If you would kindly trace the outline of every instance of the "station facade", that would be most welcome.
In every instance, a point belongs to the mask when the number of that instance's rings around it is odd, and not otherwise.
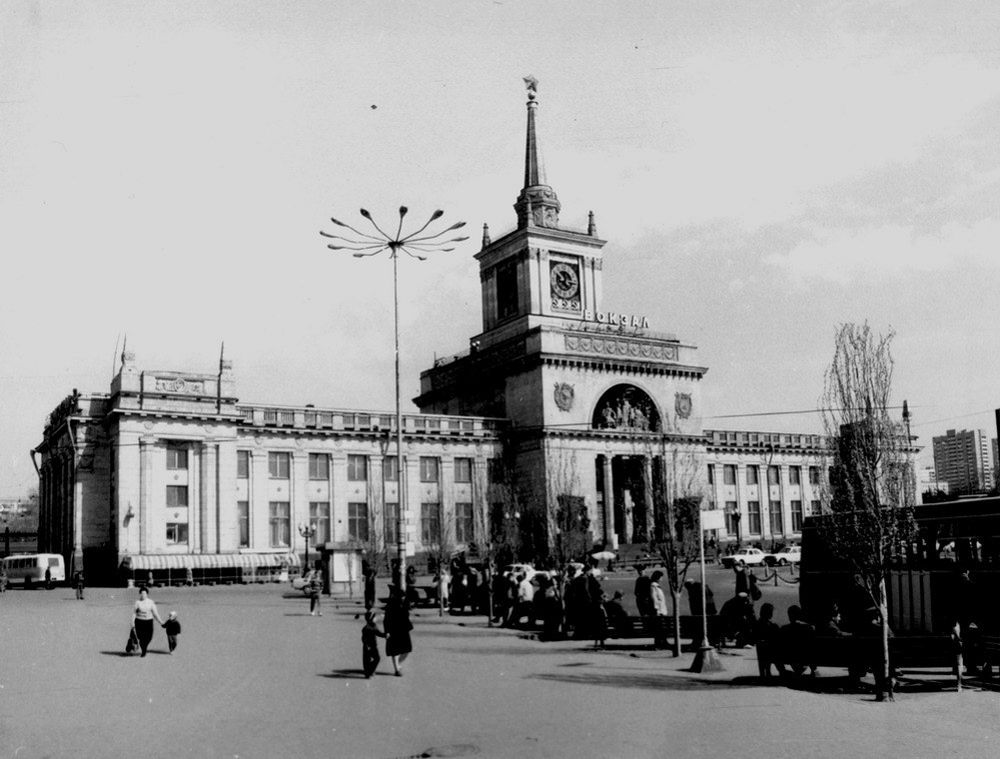
[[[438,360],[422,374],[416,414],[403,415],[405,503],[401,513],[397,491],[394,413],[239,404],[232,364],[221,359],[217,374],[140,370],[132,353],[123,352],[120,370],[107,393],[70,395],[50,414],[41,443],[33,452],[40,477],[40,549],[64,553],[68,565],[98,576],[124,565],[136,569],[236,567],[249,572],[302,563],[308,541],[326,547],[395,544],[396,530],[403,528],[409,555],[444,544],[463,551],[486,539],[499,509],[541,512],[552,540],[552,513],[570,505],[584,513],[592,544],[614,550],[648,543],[654,531],[654,492],[669,492],[727,512],[720,540],[781,543],[798,539],[803,517],[817,510],[827,472],[827,446],[819,435],[704,430],[700,387],[708,370],[698,362],[696,346],[672,334],[653,331],[646,316],[613,309],[603,299],[604,246],[591,213],[585,230],[560,225],[560,201],[542,173],[538,152],[536,89],[529,81],[524,186],[515,204],[516,227],[494,240],[485,224],[478,259],[482,291],[482,330],[462,353]],[[298,525],[316,525],[315,536],[300,535]]]

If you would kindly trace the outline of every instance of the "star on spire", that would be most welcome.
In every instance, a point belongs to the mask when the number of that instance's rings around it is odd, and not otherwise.
[[[528,94],[529,100],[535,99],[538,86],[538,81],[534,76],[530,75],[523,78]]]

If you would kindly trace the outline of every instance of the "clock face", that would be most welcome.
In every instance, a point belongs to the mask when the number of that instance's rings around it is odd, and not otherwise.
[[[576,266],[561,262],[552,263],[550,274],[551,289],[554,296],[563,299],[568,300],[577,298],[579,291],[579,274]]]

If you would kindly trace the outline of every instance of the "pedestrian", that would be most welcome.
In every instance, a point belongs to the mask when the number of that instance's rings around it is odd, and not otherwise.
[[[689,610],[690,614],[697,617],[706,616],[714,616],[717,612],[712,589],[706,584],[704,591],[706,611],[703,614],[702,597],[702,583],[691,579],[686,579],[683,586],[687,589]]]
[[[167,636],[169,652],[171,656],[177,645],[177,638],[181,632],[181,625],[178,619],[176,611],[170,611],[167,621],[162,625]]]
[[[628,624],[628,616],[623,606],[623,594],[620,590],[616,590],[613,595],[612,599],[604,604],[609,628],[612,632],[620,634],[625,629]]]
[[[310,616],[322,616],[321,605],[321,595],[323,587],[321,573],[317,570],[312,570],[309,581],[310,601]]]
[[[514,613],[513,613],[512,626],[519,626],[522,618],[527,617],[526,627],[530,627],[535,623],[534,610],[534,587],[524,572],[518,576],[517,585],[517,600]]]
[[[386,654],[391,659],[395,676],[402,676],[402,665],[412,650],[412,642],[410,632],[413,628],[409,613],[409,606],[403,590],[394,585],[390,590],[390,596],[386,607],[383,625],[386,638]]]
[[[510,583],[509,578],[505,573],[499,572],[495,572],[492,579],[493,623],[506,623],[507,618],[510,605]]]
[[[145,657],[154,632],[153,620],[163,625],[163,621],[160,617],[155,603],[149,596],[148,589],[144,586],[139,589],[139,599],[134,604],[133,624],[141,652],[141,657]]]
[[[374,608],[376,599],[376,584],[377,570],[365,560],[362,570],[364,581],[364,603],[365,609],[369,611]]]
[[[5,565],[0,564],[0,593],[5,592],[8,584],[8,576]]]
[[[634,594],[636,606],[640,617],[646,617],[651,615],[650,606],[650,590],[651,580],[649,576],[645,575],[643,568],[637,565],[635,568],[637,572],[637,576],[634,587]]]
[[[607,601],[607,597],[605,593],[601,592],[597,602],[593,606],[593,616],[591,622],[594,640],[594,648],[599,649],[604,648],[609,629],[608,618],[608,614],[605,605]]]
[[[668,644],[666,638],[666,619],[668,612],[664,591],[660,585],[660,581],[664,573],[660,570],[655,570],[650,578],[650,616],[653,627],[654,648],[666,648]]]
[[[189,587],[194,587],[194,580],[193,571],[192,567],[185,567],[185,585]]]
[[[73,580],[75,591],[76,599],[80,600],[84,600],[84,589],[85,589],[83,572],[78,570],[74,574]]]
[[[371,678],[378,666],[380,659],[377,637],[385,638],[386,634],[378,628],[376,611],[368,610],[365,614],[365,624],[362,629],[363,667],[364,674],[366,679]]]
[[[52,575],[50,567],[46,566],[44,575],[45,589],[52,589]]]
[[[795,604],[787,608],[788,623],[780,628],[778,634],[778,655],[775,659],[779,673],[783,677],[787,675],[785,664],[789,665],[792,672],[798,676],[803,675],[807,667],[811,670],[811,675],[815,676],[817,672],[814,656],[815,652],[814,648],[815,628],[803,619],[801,608]]]
[[[957,691],[962,691],[963,666],[963,645],[961,625],[959,619],[954,619],[950,632],[951,648],[953,656],[953,673],[956,679]]]
[[[754,637],[756,648],[759,676],[765,680],[771,679],[771,666],[774,661],[775,647],[779,630],[778,626],[773,620],[774,606],[770,603],[765,603],[761,606],[759,618],[754,625]]]
[[[743,592],[749,593],[749,571],[745,564],[739,564],[734,566],[735,584],[735,593],[737,594]]]
[[[746,592],[740,592],[724,603],[719,615],[722,623],[721,643],[725,645],[728,640],[732,639],[736,648],[750,647],[755,619],[752,605]]]
[[[419,595],[416,588],[417,580],[417,576],[416,567],[411,564],[406,567],[405,576],[405,591],[406,595],[405,599],[407,603],[408,607],[414,607],[419,601]]]

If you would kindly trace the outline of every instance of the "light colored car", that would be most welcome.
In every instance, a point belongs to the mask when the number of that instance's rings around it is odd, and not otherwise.
[[[784,566],[791,564],[798,564],[801,560],[801,546],[785,546],[773,554],[767,556],[766,563],[771,566],[777,565]]]
[[[508,574],[515,578],[519,577],[522,573],[530,581],[538,573],[530,564],[519,563],[506,565],[503,570],[503,574]]]
[[[308,595],[310,591],[310,585],[315,574],[316,574],[316,570],[308,570],[303,576],[292,578],[291,583],[293,589],[302,591],[303,593]]]
[[[764,565],[767,559],[770,555],[760,549],[759,548],[741,548],[734,554],[721,557],[721,564],[727,568],[732,568],[735,566],[757,566]]]

